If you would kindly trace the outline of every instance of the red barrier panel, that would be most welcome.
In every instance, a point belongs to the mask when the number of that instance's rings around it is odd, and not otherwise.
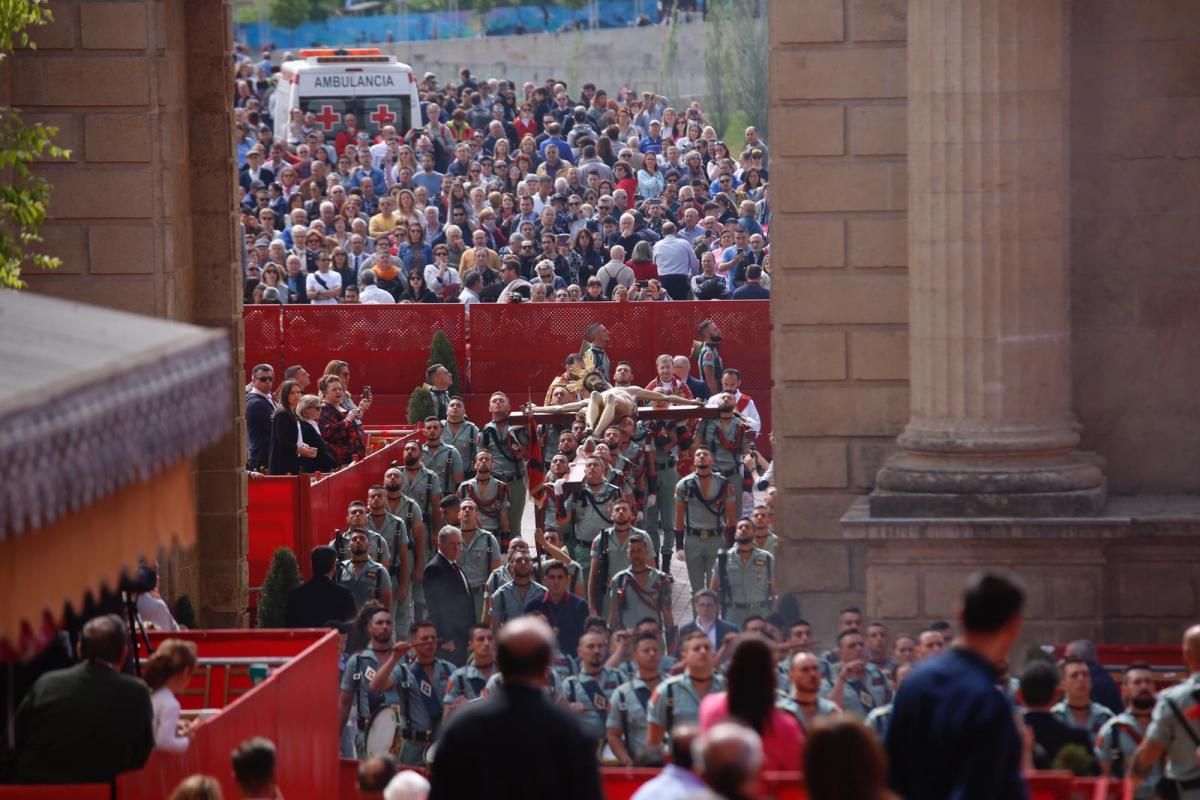
[[[357,789],[357,779],[358,759],[342,758],[339,761],[339,797],[343,800],[356,800],[358,796]]]
[[[68,800],[110,800],[111,792],[109,784],[62,784],[60,785],[0,785],[0,800]]]
[[[243,310],[244,334],[244,368],[247,382],[254,366],[261,363],[271,364],[275,368],[277,376],[277,383],[282,383],[282,374],[284,367],[281,327],[282,305],[246,305]]]
[[[308,554],[314,546],[328,543],[335,532],[345,529],[347,506],[351,500],[366,500],[367,490],[371,485],[381,483],[385,472],[391,462],[402,461],[403,444],[416,433],[392,443],[350,466],[310,484],[300,483],[300,501],[303,512],[297,533],[296,552],[301,564],[301,572],[307,579],[310,569]]]
[[[706,319],[713,319],[723,336],[719,348],[724,365],[741,370],[744,388],[751,394],[771,386],[771,332],[770,303],[762,301],[744,300],[740,301],[700,301],[648,303],[653,309],[652,326],[654,337],[653,351],[645,371],[634,371],[643,385],[653,377],[653,358],[660,353],[691,356],[693,343],[698,338],[697,325]],[[692,371],[695,375],[696,366],[693,359]]]
[[[257,591],[262,585],[273,554],[277,548],[286,546],[295,549],[297,524],[302,515],[298,505],[300,494],[298,477],[272,476],[251,477],[248,482],[248,562],[251,605],[256,605]]]
[[[338,791],[338,719],[337,694],[339,639],[335,632],[314,630],[281,632],[239,631],[186,631],[185,638],[196,639],[201,658],[222,650],[238,649],[248,656],[271,655],[266,651],[283,647],[279,634],[284,633],[292,651],[304,647],[295,657],[202,726],[195,733],[186,754],[154,753],[143,769],[118,777],[118,800],[161,799],[189,774],[202,773],[217,777],[227,798],[239,796],[232,774],[229,755],[244,739],[262,735],[274,742],[277,749],[277,772],[282,795],[289,797],[334,797]]]
[[[351,386],[356,396],[365,384],[378,394],[406,394],[425,381],[425,370],[433,334],[441,330],[450,338],[461,369],[466,370],[466,333],[464,307],[457,304],[428,305],[398,304],[394,305],[336,306],[288,306],[283,311],[283,357],[287,365],[302,364],[315,378],[321,375],[329,360],[338,359],[351,363]]]
[[[601,769],[602,790],[606,800],[627,800],[645,783],[659,774],[659,770],[650,768],[634,768],[606,767]],[[808,793],[799,773],[774,772],[763,774],[763,788],[767,796],[779,800],[808,800]]]

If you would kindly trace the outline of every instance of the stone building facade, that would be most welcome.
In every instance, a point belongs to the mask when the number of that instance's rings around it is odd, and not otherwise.
[[[0,101],[24,109],[27,118],[59,127],[58,143],[72,150],[71,160],[38,165],[37,172],[53,184],[50,219],[44,228],[44,251],[61,258],[64,266],[51,273],[25,272],[31,291],[228,330],[234,354],[235,387],[241,386],[242,311],[232,138],[232,63],[230,57],[230,6],[222,0],[98,2],[52,0],[53,23],[29,31],[38,49],[18,51],[0,74]],[[168,582],[173,593],[190,595],[205,625],[234,626],[245,623],[247,583],[243,403],[239,390],[227,436],[195,460],[199,540],[192,556],[169,559]]]
[[[1030,583],[1029,639],[1056,640],[1083,635],[1110,641],[1173,640],[1197,612],[1200,478],[1193,467],[1200,442],[1195,356],[1200,329],[1197,245],[1188,235],[1200,170],[1192,129],[1200,118],[1200,9],[1172,2],[1012,2],[1002,0],[800,0],[771,4],[772,170],[776,281],[775,414],[785,536],[780,581],[800,596],[802,613],[827,631],[839,606],[854,602],[901,630],[950,616],[963,576],[983,564],[1014,568]]]

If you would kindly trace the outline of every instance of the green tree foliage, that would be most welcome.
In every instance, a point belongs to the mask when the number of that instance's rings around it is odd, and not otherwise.
[[[257,608],[257,627],[262,628],[278,628],[285,627],[286,598],[290,590],[301,583],[299,567],[294,551],[287,547],[279,547],[274,553],[261,592]]]
[[[413,390],[409,400],[407,411],[407,419],[410,424],[421,424],[425,418],[436,414],[436,405],[432,393],[422,385]]]
[[[434,334],[431,344],[431,350],[427,365],[440,364],[448,369],[452,376],[452,383],[449,389],[451,396],[462,393],[461,384],[461,372],[455,356],[452,344],[444,332],[440,331]]]
[[[274,26],[287,29],[294,29],[310,19],[312,9],[311,0],[269,0],[268,13],[270,21]]]
[[[21,278],[22,267],[27,263],[42,269],[53,269],[60,265],[61,260],[27,249],[42,241],[39,233],[46,216],[50,195],[50,184],[30,172],[30,164],[35,161],[70,157],[70,152],[53,144],[53,138],[58,132],[56,128],[39,124],[25,124],[18,109],[0,105],[0,173],[4,178],[0,183],[0,288],[20,289],[26,285]],[[53,17],[44,0],[0,0],[0,68],[16,47],[36,47],[26,28],[47,24]]]
[[[767,134],[768,90],[767,0],[710,0],[710,8],[705,30],[705,75],[708,92],[706,108],[710,122],[717,131],[725,131],[734,112],[743,111],[766,139]]]

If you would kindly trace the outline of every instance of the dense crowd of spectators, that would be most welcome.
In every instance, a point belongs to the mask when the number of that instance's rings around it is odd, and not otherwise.
[[[294,111],[286,140],[274,137],[269,89],[260,97],[257,80],[270,72],[270,63],[239,61],[236,121],[239,197],[245,241],[245,298],[247,303],[542,302],[714,299],[766,299],[770,288],[768,148],[753,126],[745,129],[745,148],[733,154],[708,123],[698,102],[678,109],[653,92],[608,92],[588,82],[573,97],[562,82],[550,80],[543,86],[473,78],[465,69],[457,83],[441,85],[431,72],[420,83],[422,127],[400,134],[393,125],[364,129],[351,113],[329,131],[310,114]]]

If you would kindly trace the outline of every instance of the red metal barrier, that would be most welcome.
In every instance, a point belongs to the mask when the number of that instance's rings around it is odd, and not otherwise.
[[[313,547],[328,542],[334,530],[344,529],[347,504],[354,499],[365,500],[368,487],[381,481],[389,463],[400,459],[405,441],[413,435],[397,440],[350,466],[313,482],[310,476],[251,478],[248,485],[248,558],[251,607],[256,607],[256,590],[261,586],[275,550],[283,546],[290,547],[297,557],[302,575],[307,578],[310,570],[308,555]]]
[[[185,754],[154,753],[143,769],[118,777],[118,800],[162,799],[186,776],[200,772],[218,778],[226,797],[239,797],[232,773],[229,754],[243,741],[251,736],[263,736],[273,741],[277,749],[277,772],[282,795],[289,797],[334,797],[338,791],[338,724],[337,693],[339,640],[335,632],[312,630],[304,631],[191,631],[177,635],[197,641],[201,659],[237,652],[248,658],[284,654],[295,656],[199,728]]]
[[[0,800],[68,800],[111,800],[111,790],[108,784],[62,784],[60,785],[0,785]]]
[[[279,377],[278,382],[282,382],[282,373],[286,365],[283,360],[282,333],[282,305],[245,305],[243,311],[244,333],[244,356],[245,372],[248,381],[253,367],[261,363],[271,364]]]
[[[301,364],[315,377],[321,375],[327,362],[337,358],[351,364],[351,386],[356,395],[364,385],[370,385],[376,394],[406,394],[424,382],[432,335],[440,330],[449,337],[461,368],[466,369],[466,332],[464,307],[457,304],[429,305],[400,304],[396,305],[335,306],[296,306],[283,309],[283,359],[287,365]]]

